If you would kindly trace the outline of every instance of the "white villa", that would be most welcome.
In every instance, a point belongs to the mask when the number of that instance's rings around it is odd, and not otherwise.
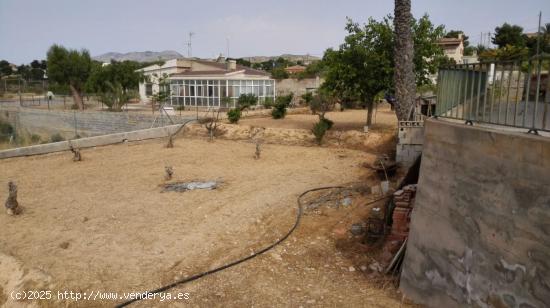
[[[159,91],[159,76],[164,76],[168,79],[170,88],[170,105],[176,105],[206,107],[230,107],[234,106],[236,99],[242,94],[250,93],[258,96],[258,105],[267,98],[275,98],[275,82],[267,72],[253,69],[239,65],[233,60],[226,61],[221,55],[216,61],[193,59],[175,59],[166,61],[162,66],[154,65],[146,67],[140,70],[149,78],[148,82],[140,83],[139,90],[141,100],[148,103],[153,95]],[[222,99],[226,97],[231,100]]]
[[[448,58],[454,59],[457,64],[462,64],[463,62],[464,51],[463,36],[461,33],[458,38],[441,38],[437,43],[443,50],[445,54]]]

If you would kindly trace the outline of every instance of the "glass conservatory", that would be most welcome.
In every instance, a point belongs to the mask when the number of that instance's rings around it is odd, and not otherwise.
[[[258,97],[258,104],[261,104],[267,98],[274,98],[275,88],[275,82],[271,79],[198,79],[171,79],[170,84],[171,89],[170,103],[175,106],[179,105],[196,107],[223,107],[225,108],[234,107],[237,99],[242,94],[253,94]],[[222,99],[226,97],[230,99]]]

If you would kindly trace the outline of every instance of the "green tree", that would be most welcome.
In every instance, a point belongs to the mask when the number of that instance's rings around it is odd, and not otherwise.
[[[12,74],[13,73],[12,68],[9,62],[5,60],[1,60],[0,63],[0,76],[8,76]]]
[[[140,68],[140,64],[134,61],[124,61],[120,62],[116,61],[112,61],[109,65],[103,65],[98,62],[94,62],[90,77],[88,78],[86,86],[90,91],[99,93],[109,91],[113,85],[119,84],[125,92],[131,90],[137,89],[140,81],[144,80],[143,74],[137,70]]]
[[[495,49],[489,49],[485,50],[479,54],[480,60],[485,61],[503,61],[518,60],[527,58],[529,54],[529,49],[526,47],[522,47],[510,45],[503,46],[505,47]]]
[[[536,36],[526,37],[526,45],[529,49],[529,53],[532,57],[537,54],[537,43],[539,46],[539,53],[550,53],[550,23],[546,23],[545,25],[541,27],[540,32],[540,38],[538,32]]]
[[[289,74],[288,73],[284,68],[285,67],[276,67],[272,69],[271,74],[272,78],[277,79],[277,80],[289,78]]]
[[[324,75],[325,79],[322,88],[327,90],[329,95],[343,102],[360,101],[368,107],[367,126],[371,124],[374,97],[382,91],[392,91],[394,87],[394,70],[395,36],[391,17],[387,16],[380,21],[370,18],[366,24],[360,25],[348,19],[346,29],[348,33],[343,44],[336,50],[328,49],[323,56]],[[442,50],[436,44],[437,40],[443,36],[444,26],[435,27],[426,15],[420,19],[411,21],[414,41],[414,58],[411,54],[414,66],[413,84],[420,85],[432,83],[427,75],[435,73],[441,60],[445,58]],[[398,114],[398,118],[402,118],[409,108],[403,107]],[[397,50],[402,56],[402,49]]]
[[[327,112],[333,110],[336,102],[334,98],[329,96],[328,94],[321,90],[317,95],[313,96],[309,105],[313,115],[314,114],[318,114],[319,120],[323,121],[327,121],[329,124],[329,130],[332,126],[332,122],[324,117]]]
[[[19,75],[21,79],[27,80],[27,81],[31,79],[31,69],[29,65],[22,64],[22,65],[17,66],[17,75]]]
[[[512,25],[505,23],[501,26],[495,28],[495,34],[492,39],[492,43],[498,46],[498,48],[502,48],[508,45],[519,47],[525,47],[526,39],[525,35],[523,33],[523,27],[516,25]]]
[[[420,19],[411,21],[413,22],[412,30],[414,43],[414,58],[413,56],[415,78],[416,86],[430,85],[432,82],[429,76],[435,74],[441,65],[441,62],[446,62],[448,59],[441,48],[437,43],[444,33],[444,25],[434,26],[430,20],[428,15],[424,15]]]
[[[487,50],[487,47],[483,46],[485,45],[479,44],[476,47],[476,51],[478,55],[482,53]]]
[[[156,82],[152,80],[147,80],[151,83],[158,85],[158,91],[152,95],[152,107],[153,113],[155,108],[155,104],[157,103],[160,105],[164,103],[166,103],[170,96],[170,89],[168,75],[165,73],[161,75],[159,75],[155,73],[153,76],[155,78]]]
[[[90,74],[92,66],[92,62],[88,50],[69,50],[62,46],[54,44],[56,45],[51,46],[47,54],[47,70],[48,78],[53,81],[62,84],[67,84],[71,91],[76,105],[80,110],[84,110],[84,104],[82,98],[82,90]]]
[[[133,90],[125,90],[120,83],[114,83],[114,84],[109,81],[105,83],[106,88],[104,91],[99,93],[100,98],[102,103],[106,105],[109,111],[121,111],[123,106],[131,99],[138,97],[137,91]]]
[[[252,66],[251,62],[242,58],[237,58],[239,59],[232,59],[236,61],[236,64],[245,66],[249,67],[253,67]],[[229,61],[232,58],[228,58]]]

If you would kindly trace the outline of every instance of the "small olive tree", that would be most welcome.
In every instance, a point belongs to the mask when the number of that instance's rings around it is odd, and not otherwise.
[[[310,108],[313,114],[317,114],[319,118],[319,122],[315,123],[312,129],[312,133],[314,134],[317,144],[321,145],[323,138],[327,131],[331,129],[334,123],[329,119],[325,117],[326,112],[333,110],[336,100],[330,96],[325,93],[321,92],[313,97],[310,104]]]

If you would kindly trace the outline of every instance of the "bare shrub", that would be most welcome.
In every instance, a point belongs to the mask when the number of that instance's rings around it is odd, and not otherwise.
[[[9,192],[8,197],[5,203],[5,206],[7,210],[7,214],[10,215],[17,215],[21,213],[20,208],[17,199],[17,190],[18,192],[17,186],[13,181],[9,181],[8,184],[8,188]]]
[[[221,110],[221,108],[216,109],[218,110],[212,110],[212,115],[207,114],[204,118],[200,119],[199,122],[200,123],[205,127],[208,133],[209,139],[209,141],[213,141],[214,137],[221,133],[221,131],[219,127],[220,125],[219,119]]]
[[[73,157],[73,162],[83,161],[82,160],[82,158],[80,150],[81,149],[75,148],[71,145],[70,147],[70,151],[72,152],[74,156]]]
[[[254,148],[256,148],[254,157],[256,160],[260,159],[261,151],[261,145],[259,141],[256,142],[256,147]]]
[[[167,181],[168,181],[172,179],[173,171],[174,173],[173,168],[172,166],[171,166],[165,166],[165,175],[164,179]]]

